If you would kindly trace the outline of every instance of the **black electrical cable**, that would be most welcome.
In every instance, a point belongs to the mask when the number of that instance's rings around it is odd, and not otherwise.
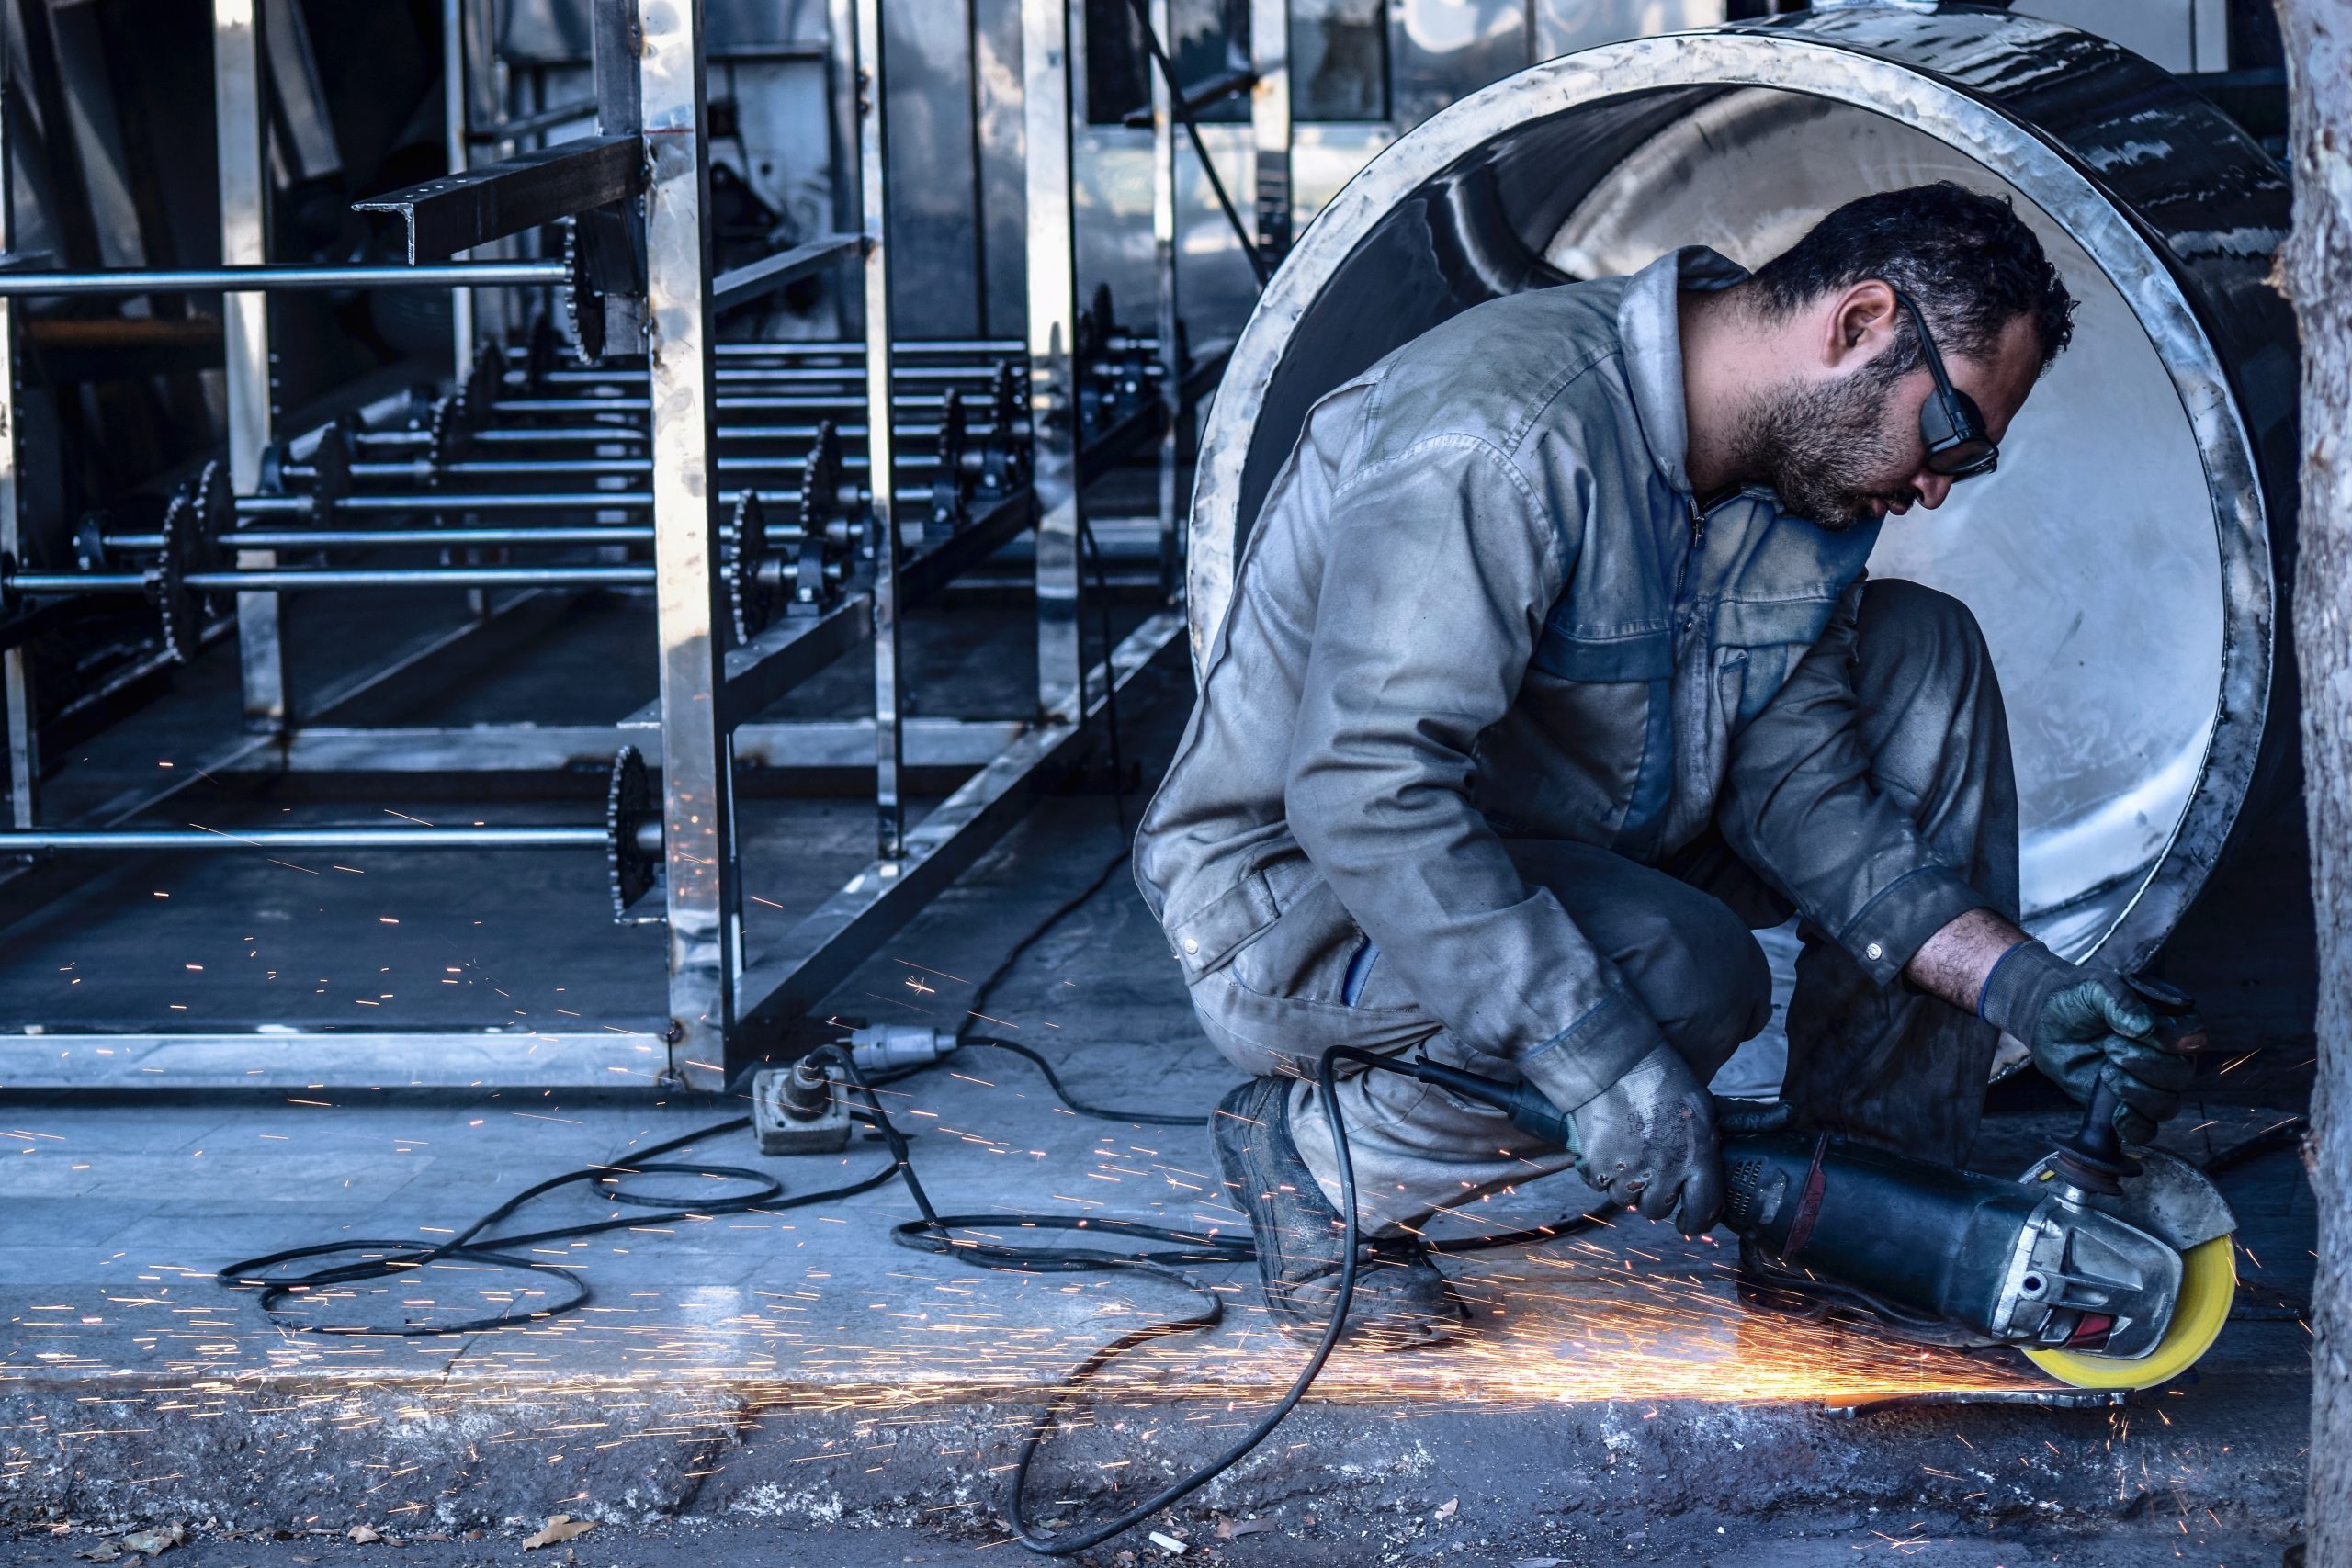
[[[925,1219],[896,1227],[894,1240],[989,1268],[1124,1268],[1170,1280],[1200,1296],[1206,1304],[1200,1313],[1148,1325],[1102,1346],[1071,1371],[1025,1436],[1013,1466],[1006,1516],[1021,1545],[1041,1555],[1065,1557],[1102,1543],[1198,1490],[1261,1444],[1299,1403],[1344,1335],[1361,1251],[1356,1183],[1342,1117],[1329,1117],[1338,1168],[1343,1232],[1340,1276],[1331,1317],[1313,1352],[1275,1405],[1216,1458],[1112,1518],[1079,1531],[1043,1536],[1028,1522],[1023,1497],[1030,1470],[1044,1441],[1060,1428],[1072,1394],[1125,1350],[1176,1333],[1215,1326],[1223,1317],[1223,1303],[1213,1292],[1160,1266],[1177,1258],[1096,1253],[1085,1263],[1062,1261],[1062,1252],[1031,1251],[991,1240],[956,1241],[945,1233],[950,1226],[1003,1228],[1010,1223],[1036,1228],[1102,1229],[1105,1223],[1057,1216],[967,1215],[938,1216],[924,1202]],[[1318,1063],[1317,1081],[1328,1105],[1336,1105],[1336,1066],[1341,1061],[1355,1061],[1368,1069],[1410,1073],[1408,1066],[1349,1046],[1327,1049]],[[1470,1238],[1442,1250],[1461,1251],[1567,1234],[1600,1218],[1593,1213],[1542,1230]],[[1239,1261],[1243,1245],[1209,1242],[1222,1256],[1185,1261]],[[1121,1234],[1146,1234],[1180,1240],[1183,1233],[1131,1224]]]
[[[1227,219],[1239,239],[1243,254],[1261,291],[1272,276],[1256,239],[1243,220],[1221,180],[1172,65],[1152,24],[1145,0],[1129,0],[1148,51],[1169,92],[1172,112],[1185,128],[1205,177]]]
[[[1217,1457],[1115,1517],[1075,1534],[1040,1535],[1027,1521],[1022,1495],[1037,1451],[1060,1426],[1075,1392],[1127,1350],[1175,1334],[1214,1328],[1224,1320],[1223,1298],[1182,1270],[1193,1265],[1244,1266],[1257,1260],[1253,1240],[1118,1218],[1005,1212],[939,1213],[915,1170],[908,1140],[888,1115],[875,1089],[938,1063],[868,1081],[844,1045],[831,1042],[809,1053],[810,1059],[833,1066],[862,1107],[850,1112],[874,1128],[889,1147],[890,1163],[851,1184],[790,1198],[774,1177],[741,1167],[658,1160],[655,1156],[750,1126],[751,1117],[730,1118],[653,1145],[624,1163],[583,1167],[543,1180],[514,1195],[445,1242],[429,1247],[408,1240],[348,1239],[278,1251],[225,1266],[214,1277],[226,1289],[260,1291],[259,1306],[282,1326],[327,1335],[406,1337],[492,1331],[575,1310],[592,1299],[588,1283],[569,1268],[503,1250],[650,1224],[747,1212],[775,1213],[861,1194],[899,1178],[921,1216],[892,1227],[893,1243],[989,1270],[1042,1273],[1118,1270],[1160,1280],[1198,1298],[1197,1311],[1152,1322],[1101,1346],[1072,1371],[1028,1431],[1016,1460],[1006,1515],[1023,1546],[1044,1556],[1068,1556],[1111,1539],[1196,1491],[1260,1445],[1299,1403],[1345,1333],[1361,1247],[1352,1156],[1341,1117],[1329,1118],[1339,1164],[1344,1247],[1334,1314],[1315,1350],[1273,1408]],[[573,1288],[571,1298],[524,1314],[395,1327],[307,1322],[288,1317],[279,1304],[288,1296],[413,1271],[445,1260],[503,1266],[561,1278]],[[503,1236],[481,1234],[539,1195],[579,1182],[601,1184],[607,1200],[656,1212]],[[978,1037],[961,1043],[1018,1055],[1038,1067],[1057,1098],[1075,1113],[1121,1123],[1202,1126],[1205,1119],[1111,1110],[1076,1100],[1041,1053],[1009,1041]],[[669,1199],[628,1192],[622,1181],[654,1172],[751,1181],[757,1190],[692,1207],[660,1208]],[[1558,1239],[1604,1221],[1608,1206],[1544,1226],[1429,1243],[1432,1253],[1447,1255]],[[984,982],[976,1001],[1002,978],[1028,948],[1101,889],[1126,857],[1123,852],[1083,890],[1031,931]],[[1369,1069],[1410,1074],[1409,1066],[1365,1051],[1336,1046],[1323,1054],[1317,1080],[1328,1104],[1336,1106],[1336,1065],[1351,1060]],[[1002,1238],[1007,1230],[1067,1233],[1156,1244],[1133,1249],[1014,1244]],[[289,1274],[270,1272],[291,1262],[356,1252],[373,1255],[356,1261]]]
[[[2210,1176],[2276,1150],[2294,1146],[2309,1129],[2309,1118],[2301,1114],[2294,1114],[2211,1155],[2200,1164],[2199,1168]]]
[[[569,1170],[517,1192],[443,1243],[429,1246],[411,1240],[349,1239],[277,1251],[230,1264],[217,1271],[215,1280],[225,1288],[259,1290],[259,1306],[282,1326],[327,1335],[406,1337],[486,1332],[575,1310],[592,1299],[589,1286],[577,1273],[560,1265],[500,1250],[596,1235],[621,1228],[753,1211],[776,1212],[855,1195],[885,1183],[898,1169],[891,1166],[844,1187],[785,1199],[782,1183],[764,1172],[731,1166],[639,1158]],[[397,1327],[314,1323],[287,1316],[279,1304],[289,1296],[311,1294],[329,1287],[411,1272],[446,1261],[500,1265],[562,1278],[574,1291],[570,1299],[524,1314],[493,1315],[450,1324],[406,1324]],[[532,1200],[559,1188],[578,1183],[603,1184],[608,1201],[656,1211],[511,1235],[483,1237],[482,1233]],[[620,1184],[630,1177],[660,1173],[751,1181],[756,1190],[690,1207],[662,1207],[668,1200],[628,1192]],[[646,1148],[642,1156],[653,1156],[750,1126],[751,1118],[738,1116]],[[356,1261],[287,1274],[270,1272],[290,1262],[353,1253],[370,1254]]]
[[[1051,1064],[1039,1052],[1009,1041],[987,1037],[968,1037],[960,1042],[965,1048],[978,1046],[1010,1053],[1027,1059],[1038,1068],[1057,1098],[1072,1111],[1091,1118],[1122,1123],[1178,1126],[1206,1126],[1206,1119],[1196,1116],[1175,1116],[1154,1112],[1115,1111],[1091,1105],[1077,1099],[1062,1082]]]

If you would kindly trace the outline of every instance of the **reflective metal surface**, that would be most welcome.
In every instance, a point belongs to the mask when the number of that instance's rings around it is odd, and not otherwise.
[[[890,394],[896,219],[886,177],[890,160],[889,106],[902,100],[888,93],[887,42],[879,0],[855,0],[861,231],[864,239],[864,310],[867,441],[872,471],[886,476],[893,470],[894,435]],[[904,817],[900,788],[902,724],[899,593],[901,544],[898,508],[891,484],[876,483],[871,491],[871,537],[873,544],[875,752],[878,858],[894,861],[903,853]]]
[[[39,724],[28,648],[14,640],[0,655],[0,710],[5,710],[10,799],[8,821],[17,829],[28,829],[36,822],[40,770]],[[26,558],[18,482],[17,372],[17,311],[12,301],[0,297],[0,555],[15,560]],[[6,254],[16,238],[10,126],[12,86],[0,71],[0,254]]]
[[[1080,686],[1082,647],[1078,620],[1080,586],[1079,400],[1074,341],[1078,310],[1071,148],[1072,85],[1069,0],[1022,0],[1024,51],[1028,303],[1027,320],[1035,508],[1039,709],[1046,712],[1069,700]]]
[[[1613,41],[1720,24],[1725,20],[1725,0],[1534,0],[1533,59],[1542,60]]]
[[[652,520],[655,527],[660,691],[662,710],[662,786],[668,931],[671,1071],[690,1088],[717,1089],[724,1080],[740,935],[729,743],[723,718],[718,517],[712,468],[715,378],[709,345],[710,219],[701,7],[697,0],[650,0],[640,6],[639,82],[645,141],[652,168],[646,218]]]
[[[1414,124],[1527,63],[1531,56],[1526,0],[1395,0],[1390,8],[1389,46],[1390,117],[1402,124]]]
[[[254,0],[213,0],[215,109],[222,264],[231,267],[267,263],[267,185],[260,44]],[[271,364],[268,297],[260,292],[222,295],[227,450],[232,489],[246,494],[257,488],[262,454],[271,440]],[[270,593],[243,593],[236,601],[244,720],[249,728],[275,731],[288,717],[288,694],[278,600]],[[240,567],[266,568],[276,564],[274,553],[249,550],[237,556]]]
[[[1172,601],[1179,586],[1180,556],[1179,531],[1180,449],[1184,359],[1178,255],[1178,184],[1179,160],[1174,98],[1165,73],[1158,70],[1151,71],[1149,98],[1152,135],[1152,224],[1157,331],[1161,375],[1159,387],[1163,424],[1158,444],[1157,511],[1161,537],[1160,570],[1163,588]],[[1174,37],[1170,27],[1170,0],[1148,0],[1147,14],[1154,35],[1165,44]]]
[[[1955,592],[1984,622],[2004,682],[2020,768],[2028,921],[2064,952],[2138,964],[2155,950],[2202,883],[2265,760],[2277,626],[2275,552],[2291,535],[2295,360],[2286,308],[2261,282],[2288,216],[2278,170],[2219,112],[2121,49],[2053,24],[1981,9],[1859,6],[1596,49],[1532,68],[1449,108],[1375,158],[1305,233],[1243,334],[1208,423],[1194,509],[1191,579],[1195,660],[1224,613],[1239,537],[1316,396],[1432,324],[1477,301],[1569,274],[1627,271],[1672,243],[1706,243],[1750,263],[1770,254],[1825,209],[1860,192],[1946,175],[2014,195],[2085,301],[2076,344],[2019,419],[2001,474],[1964,488],[1941,513],[1891,520],[1872,567]]]
[[[1254,149],[1255,238],[1267,266],[1277,265],[1289,248],[1292,231],[1292,183],[1291,176],[1292,97],[1289,72],[1289,0],[1251,0],[1250,35],[1255,84],[1251,91],[1250,110]]]

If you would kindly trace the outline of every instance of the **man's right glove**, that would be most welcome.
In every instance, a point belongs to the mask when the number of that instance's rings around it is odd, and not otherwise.
[[[1979,1001],[1978,1014],[2027,1043],[2037,1067],[2081,1103],[2087,1103],[2098,1083],[2105,1082],[2118,1099],[2115,1128],[2127,1144],[2145,1144],[2154,1136],[2158,1124],[2177,1112],[2195,1070],[2193,1058],[2171,1043],[2200,1030],[2193,1012],[2167,1013],[2162,1027],[2147,998],[2119,976],[2066,963],[2040,942],[2028,942],[2004,954],[1989,975]]]
[[[1571,1113],[1581,1153],[1578,1169],[1589,1185],[1653,1221],[1671,1218],[1684,1235],[1701,1235],[1714,1224],[1724,1191],[1711,1097],[1678,1053],[1661,1042],[1604,1091]]]

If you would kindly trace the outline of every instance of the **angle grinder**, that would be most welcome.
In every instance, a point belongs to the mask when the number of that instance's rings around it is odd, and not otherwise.
[[[2115,1097],[2100,1085],[2081,1128],[2012,1182],[1828,1135],[1787,1129],[1787,1106],[1718,1101],[1726,1194],[1721,1223],[1790,1264],[2015,1346],[2045,1371],[2064,1383],[2097,1389],[2150,1388],[2179,1375],[2206,1353],[2227,1320],[2235,1290],[2234,1217],[2210,1178],[2185,1160],[2156,1148],[2126,1154],[2114,1128]],[[1522,1130],[1580,1154],[1574,1122],[1529,1084],[1508,1084],[1417,1057],[1397,1069],[1504,1112]],[[2205,1038],[2186,995],[2160,981],[2133,977],[2167,1045],[2189,1053]]]

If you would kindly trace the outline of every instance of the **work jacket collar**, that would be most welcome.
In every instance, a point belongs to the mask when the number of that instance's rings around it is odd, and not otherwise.
[[[1674,490],[1688,496],[1692,491],[1686,468],[1688,439],[1683,368],[1679,330],[1678,294],[1681,289],[1717,290],[1738,283],[1749,276],[1747,271],[1707,246],[1690,245],[1668,253],[1634,276],[1620,297],[1618,325],[1625,371],[1644,436],[1658,471]]]

